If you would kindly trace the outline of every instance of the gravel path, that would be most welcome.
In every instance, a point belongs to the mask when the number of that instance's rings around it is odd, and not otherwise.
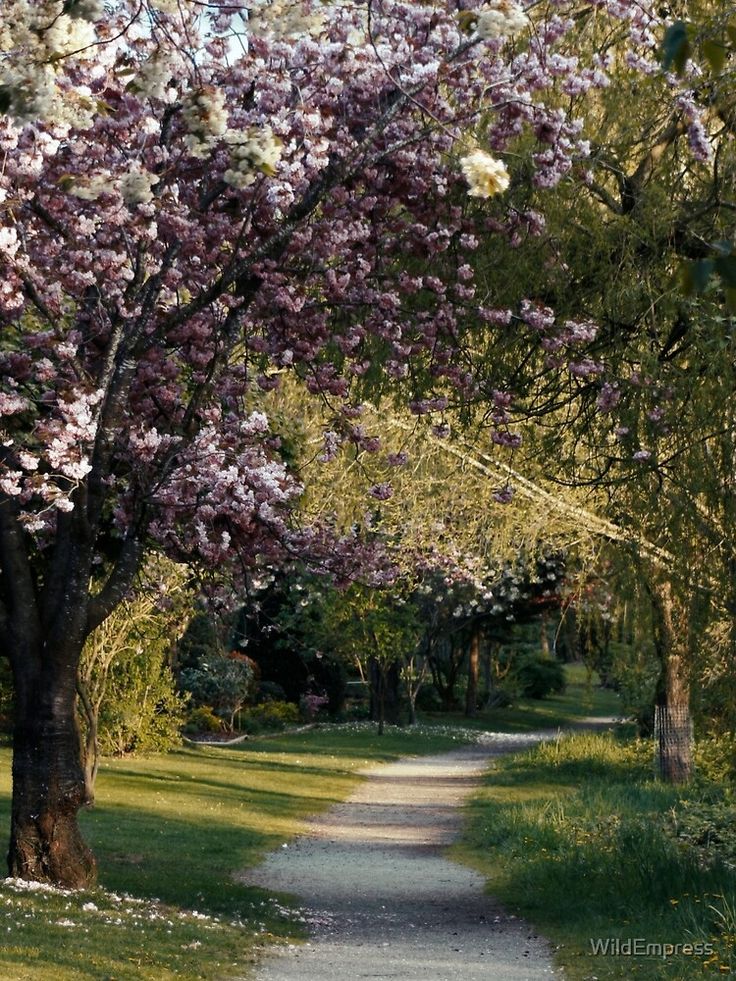
[[[439,755],[401,760],[367,772],[367,778],[352,796],[309,824],[305,833],[287,847],[270,854],[261,866],[244,874],[243,881],[300,896],[312,938],[307,944],[274,951],[263,961],[256,975],[258,981],[351,981],[364,978],[415,981],[535,981],[555,975],[548,946],[527,924],[505,912],[484,890],[483,876],[444,857],[443,850],[459,834],[462,815],[458,807],[476,786],[491,757],[527,746],[547,734],[508,737],[485,734],[483,742]]]

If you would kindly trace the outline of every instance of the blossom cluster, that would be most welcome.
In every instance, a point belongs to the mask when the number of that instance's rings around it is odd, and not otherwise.
[[[297,534],[288,517],[301,492],[279,437],[255,410],[287,370],[299,372],[309,390],[336,408],[321,457],[329,460],[342,441],[369,450],[376,437],[360,428],[358,391],[377,374],[403,392],[415,413],[443,412],[449,397],[476,396],[477,382],[463,342],[473,322],[504,332],[524,321],[537,331],[550,356],[566,356],[577,378],[598,379],[598,363],[576,352],[593,328],[583,323],[557,324],[553,313],[530,303],[517,316],[478,299],[473,254],[490,235],[504,248],[522,234],[539,234],[544,216],[515,210],[506,159],[524,134],[534,145],[527,162],[539,185],[553,187],[587,154],[578,96],[607,83],[604,64],[578,54],[568,0],[528,14],[510,0],[466,4],[475,19],[472,37],[445,4],[386,0],[372,9],[369,35],[363,3],[304,0],[241,5],[117,0],[104,6],[94,0],[9,0],[0,13],[0,140],[5,162],[0,178],[0,319],[0,409],[3,495],[15,498],[40,547],[53,538],[60,514],[85,503],[85,489],[93,485],[110,535],[138,529],[173,553],[216,565],[236,556],[245,566],[302,546],[330,564],[327,529]],[[644,52],[653,21],[645,5],[613,0],[593,7],[627,26]],[[513,449],[516,440],[501,396],[493,411],[499,441]],[[466,191],[480,198],[501,195],[491,220],[485,208],[463,208]],[[516,46],[494,42],[525,31],[528,16],[535,25]],[[370,493],[386,501],[392,488],[379,481]],[[348,534],[336,552],[361,545]],[[375,566],[376,579],[390,575],[388,562]]]
[[[491,4],[485,5],[476,12],[475,33],[484,40],[499,38],[511,37],[523,31],[529,24],[529,18],[524,9],[513,0],[496,0]]]
[[[480,149],[476,149],[461,159],[461,169],[468,182],[470,188],[469,195],[476,197],[487,198],[504,191],[508,188],[510,181],[508,172],[503,162],[496,159],[486,152]]]
[[[89,56],[96,40],[94,23],[103,13],[103,3],[93,0],[66,4],[59,0],[43,0],[35,4],[27,0],[7,0],[0,12],[0,92],[5,110],[19,123],[33,122],[38,119],[53,118],[59,123],[67,122],[78,125],[91,121],[89,100],[84,100],[90,89],[82,87],[73,96],[64,78],[57,65],[66,60],[75,61]]]
[[[225,137],[230,146],[230,167],[224,171],[223,179],[226,183],[238,189],[246,188],[255,181],[259,172],[273,177],[281,154],[282,144],[274,135],[272,129],[268,126],[254,127],[242,135],[232,131]]]

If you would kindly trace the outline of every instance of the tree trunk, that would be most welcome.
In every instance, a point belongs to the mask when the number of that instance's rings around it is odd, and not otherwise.
[[[687,782],[692,775],[692,724],[689,706],[689,688],[687,683],[681,658],[677,655],[670,655],[664,665],[657,694],[655,709],[655,737],[657,741],[657,759],[660,776],[668,783],[678,784]]]
[[[492,644],[487,642],[485,646],[484,654],[482,660],[483,686],[483,694],[481,704],[483,708],[488,708],[491,702],[493,685],[492,676]]]
[[[466,692],[465,717],[472,717],[476,715],[478,698],[478,684],[480,653],[480,634],[478,630],[474,630],[471,637],[468,658],[468,674]]]
[[[88,801],[80,756],[81,746],[75,706],[77,658],[65,657],[27,663],[14,657],[16,712],[13,754],[13,788],[11,830],[8,864],[10,876],[51,883],[68,888],[84,888],[95,884],[96,864],[93,855],[82,839],[77,822],[77,812]]]
[[[396,726],[401,723],[400,703],[401,699],[400,686],[401,679],[399,664],[395,661],[387,665],[378,658],[371,658],[369,665],[369,672],[371,687],[371,704],[370,708],[371,720],[379,722],[379,731],[382,735],[385,722]]]
[[[657,742],[657,763],[660,775],[666,782],[677,784],[687,782],[692,775],[692,725],[689,707],[689,683],[687,675],[687,657],[690,641],[690,609],[674,594],[670,582],[665,582],[657,589],[650,589],[654,609],[655,645],[662,668],[657,686],[655,710],[655,738]]]
[[[80,738],[85,787],[85,797],[90,804],[94,802],[94,788],[99,765],[99,700],[93,704],[86,686],[80,679],[77,683],[77,694],[83,715],[84,727],[84,734]]]

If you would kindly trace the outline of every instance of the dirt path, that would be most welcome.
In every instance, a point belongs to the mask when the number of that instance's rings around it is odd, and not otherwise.
[[[483,876],[444,857],[443,850],[459,833],[462,821],[459,806],[477,785],[491,757],[527,746],[542,737],[542,733],[513,737],[485,734],[483,742],[439,755],[401,760],[368,772],[366,780],[351,797],[308,825],[307,832],[287,847],[270,854],[262,865],[243,876],[245,881],[273,890],[298,894],[312,934],[306,945],[279,950],[268,956],[257,971],[257,981],[351,981],[364,978],[415,981],[534,981],[555,975],[548,946],[528,925],[508,914],[485,892]]]

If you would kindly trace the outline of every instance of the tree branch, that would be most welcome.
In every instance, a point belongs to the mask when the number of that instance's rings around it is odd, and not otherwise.
[[[88,635],[106,619],[120,603],[130,589],[141,564],[144,551],[143,543],[137,534],[132,534],[125,539],[119,556],[107,580],[101,590],[89,600],[85,634]]]

